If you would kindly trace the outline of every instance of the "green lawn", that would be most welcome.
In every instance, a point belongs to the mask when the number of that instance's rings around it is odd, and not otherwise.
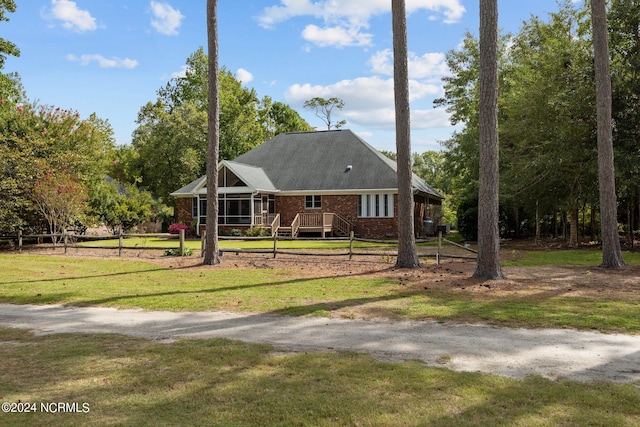
[[[477,373],[460,373],[413,363],[388,363],[350,352],[285,353],[269,346],[222,340],[181,340],[169,344],[118,335],[67,334],[35,336],[25,330],[0,328],[0,395],[3,402],[37,403],[38,413],[0,413],[0,425],[23,426],[45,425],[288,426],[633,426],[640,425],[640,392],[637,385],[553,381],[534,376],[519,380]],[[430,319],[531,327],[566,327],[639,334],[638,296],[623,302],[600,299],[539,296],[512,298],[412,289],[390,280],[363,276],[300,278],[290,271],[273,269],[193,268],[165,268],[144,260],[86,258],[0,253],[0,303],[57,303],[182,311],[227,310],[292,315],[336,316],[353,307],[366,308],[380,317],[396,319]],[[551,258],[576,266],[593,252],[569,251],[545,256],[532,252],[511,254],[516,263],[546,265]],[[39,404],[45,402],[76,402],[86,413],[42,413]],[[624,255],[628,263],[638,262],[635,254]]]
[[[511,250],[503,250],[504,254],[503,259],[507,259],[503,263],[504,266],[528,266],[557,265],[594,266],[599,265],[602,261],[602,251],[593,249],[558,250],[529,250],[525,251]],[[636,265],[640,264],[640,252],[623,251],[623,257],[626,263],[630,265]]]
[[[282,353],[269,346],[221,340],[181,340],[165,345],[148,340],[114,335],[67,335],[35,336],[23,330],[0,328],[0,394],[3,402],[37,403],[36,413],[0,413],[0,425],[22,426],[51,425],[80,426],[92,425],[145,426],[385,426],[635,426],[640,425],[640,393],[634,385],[553,381],[534,376],[519,380],[477,373],[459,373],[444,369],[426,367],[418,363],[393,363],[376,361],[369,357],[348,352]],[[40,410],[42,402],[76,402],[83,413],[45,413]]]
[[[302,278],[290,271],[274,269],[250,269],[216,268],[211,269],[165,268],[149,262],[126,259],[90,259],[55,256],[21,255],[15,254],[0,254],[0,268],[3,272],[0,282],[0,302],[20,304],[43,304],[48,303],[107,306],[153,310],[196,311],[230,310],[244,312],[264,312],[283,315],[341,316],[350,317],[355,313],[368,313],[372,316],[411,320],[430,319],[441,321],[477,322],[519,327],[566,327],[640,334],[640,317],[637,310],[640,296],[631,294],[625,301],[557,295],[503,296],[491,293],[474,294],[424,289],[420,286],[404,287],[395,280],[364,276],[322,274],[313,278]]]
[[[277,244],[280,249],[342,249],[349,250],[349,240],[298,240],[279,240]],[[123,245],[127,247],[138,248],[146,248],[179,247],[179,241],[176,239],[172,239],[152,237],[146,238],[137,237],[125,239]],[[233,239],[228,240],[220,239],[218,245],[222,248],[257,249],[272,249],[274,244],[272,239],[247,240]],[[110,239],[106,240],[88,241],[76,243],[78,247],[99,247],[118,248],[119,243],[118,239]],[[365,248],[386,247],[393,246],[393,244],[387,244],[354,241],[354,248]],[[199,250],[201,247],[201,240],[185,240],[185,246],[194,250]]]

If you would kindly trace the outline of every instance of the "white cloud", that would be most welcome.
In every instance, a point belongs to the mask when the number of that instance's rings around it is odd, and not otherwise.
[[[130,69],[134,68],[138,65],[138,61],[127,58],[123,59],[115,57],[110,59],[98,54],[86,54],[79,56],[79,57],[70,53],[67,57],[68,61],[77,62],[84,66],[89,65],[94,62],[97,63],[100,68],[123,68]]]
[[[306,84],[297,84],[290,86],[285,95],[286,102],[296,105],[302,105],[305,101],[314,97],[321,97],[325,98],[336,97],[343,99],[346,107],[339,113],[346,118],[350,124],[364,126],[370,128],[391,128],[395,125],[394,104],[394,85],[393,78],[385,79],[376,76],[371,77],[362,77],[351,80],[344,80],[327,86]],[[442,88],[438,85],[426,83],[415,80],[410,80],[410,95],[411,101],[415,102],[440,93]],[[448,116],[444,119],[439,115],[434,119],[433,112],[421,113],[417,111],[412,111],[412,117],[415,117],[416,122],[412,122],[412,127],[419,129],[440,126],[444,123],[448,124]]]
[[[302,33],[302,37],[306,40],[321,47],[334,46],[339,48],[351,46],[371,46],[373,35],[368,33],[364,33],[360,31],[360,27],[356,25],[346,26],[337,26],[321,28],[315,25],[308,25]]]
[[[97,29],[96,21],[88,11],[79,9],[77,5],[74,1],[66,0],[51,0],[51,4],[52,6],[50,12],[45,14],[45,18],[61,21],[63,28],[80,33],[88,31],[93,31]]]
[[[171,78],[176,78],[174,79],[182,78],[186,77],[186,73],[188,68],[187,65],[183,65],[180,70],[180,71],[173,72],[171,75]]]
[[[368,28],[370,19],[375,16],[390,13],[390,0],[325,0],[313,2],[309,0],[280,0],[280,5],[271,6],[264,9],[261,15],[257,18],[260,25],[265,28],[274,28],[277,24],[296,17],[311,17],[322,20],[326,24],[322,27],[315,25],[308,25],[302,33],[304,39],[322,47],[331,46],[341,47],[350,46],[368,46],[372,44],[372,35],[361,31],[364,28]],[[465,12],[460,0],[407,0],[406,6],[408,14],[423,9],[433,12],[431,19],[441,19],[446,23],[452,23],[460,21]]]
[[[242,68],[241,68],[237,70],[236,75],[237,79],[243,83],[244,84],[250,83],[253,79],[254,78],[252,73]]]
[[[410,78],[418,79],[433,78],[439,79],[447,73],[447,67],[445,61],[446,55],[442,53],[427,53],[421,56],[411,52],[409,54],[409,72]],[[370,63],[373,72],[379,74],[393,76],[393,52],[389,49],[376,52],[371,58]]]
[[[170,36],[173,35],[178,35],[178,30],[182,24],[182,22],[185,17],[178,9],[174,9],[169,3],[164,3],[153,1],[150,2],[151,11],[153,15],[151,22],[152,27],[161,34]]]

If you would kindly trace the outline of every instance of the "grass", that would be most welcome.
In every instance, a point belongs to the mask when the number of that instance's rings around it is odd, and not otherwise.
[[[299,240],[278,240],[278,248],[283,249],[349,249],[349,240]],[[123,240],[126,247],[146,248],[151,248],[178,247],[179,243],[177,239],[156,238],[157,237],[149,238],[136,237]],[[273,249],[273,239],[257,240],[225,240],[223,239],[218,241],[221,248],[257,249]],[[118,248],[118,239],[110,239],[106,240],[80,242],[76,244],[80,247],[86,246],[112,248]],[[354,248],[369,248],[393,246],[393,244],[388,244],[354,241]],[[184,246],[198,251],[201,247],[201,240],[186,240]]]
[[[492,293],[468,293],[452,291],[426,290],[419,286],[399,286],[396,280],[364,275],[352,277],[347,270],[342,276],[303,278],[290,271],[273,269],[248,269],[218,268],[212,269],[166,268],[147,262],[124,259],[86,259],[69,257],[5,254],[0,254],[0,269],[3,273],[0,283],[0,302],[19,304],[65,304],[179,311],[206,311],[225,310],[297,316],[337,316],[352,318],[359,315],[411,320],[434,319],[440,321],[477,322],[516,327],[550,327],[592,329],[605,332],[640,333],[640,317],[637,313],[639,296],[631,294],[627,300],[609,300],[605,298],[570,297],[563,294],[541,293],[524,296],[503,296]]]
[[[525,251],[513,250],[504,251],[504,258],[507,260],[503,262],[503,266],[513,266],[530,267],[550,265],[597,266],[602,262],[602,251],[593,249],[576,249],[574,250],[529,250]],[[630,265],[636,265],[640,264],[640,252],[623,251],[623,257],[626,263]]]
[[[547,380],[537,376],[518,380],[475,373],[458,373],[445,369],[429,368],[416,363],[388,363],[352,353],[279,353],[269,346],[221,340],[181,340],[167,345],[130,337],[111,335],[71,335],[35,336],[26,331],[0,328],[0,360],[4,361],[0,375],[0,394],[3,402],[69,402],[88,403],[88,413],[0,413],[0,424],[15,426],[53,425],[202,426],[473,426],[574,426],[630,426],[640,424],[640,394],[636,386]]]

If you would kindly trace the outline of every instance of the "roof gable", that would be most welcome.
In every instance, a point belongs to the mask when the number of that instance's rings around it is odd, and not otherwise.
[[[308,192],[331,191],[341,192],[352,191],[397,190],[397,163],[388,158],[349,130],[326,131],[280,134],[255,148],[231,161],[223,161],[219,163],[228,168],[252,190],[264,192]],[[439,198],[443,197],[414,173],[412,183],[415,190]],[[204,187],[207,181],[203,177],[171,194],[178,197],[189,192],[193,194]]]
[[[396,172],[387,164],[373,148],[350,131],[320,131],[313,132],[281,134],[235,159],[235,162],[261,167],[270,178],[276,188],[282,191],[312,191],[333,190],[392,189],[397,188]]]

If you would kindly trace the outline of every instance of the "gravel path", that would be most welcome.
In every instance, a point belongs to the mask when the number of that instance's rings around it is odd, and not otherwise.
[[[632,336],[560,329],[537,330],[502,328],[478,325],[442,324],[434,322],[403,322],[283,317],[217,312],[182,313],[52,305],[41,306],[0,304],[0,325],[12,327],[33,329],[40,334],[63,333],[116,333],[148,338],[161,342],[169,342],[181,338],[208,338],[221,337],[251,342],[270,343],[282,349],[295,351],[330,350],[350,350],[366,353],[383,360],[419,360],[429,365],[444,366],[457,371],[476,371],[520,378],[534,373],[549,378],[565,378],[581,381],[608,381],[640,384],[640,336]]]

